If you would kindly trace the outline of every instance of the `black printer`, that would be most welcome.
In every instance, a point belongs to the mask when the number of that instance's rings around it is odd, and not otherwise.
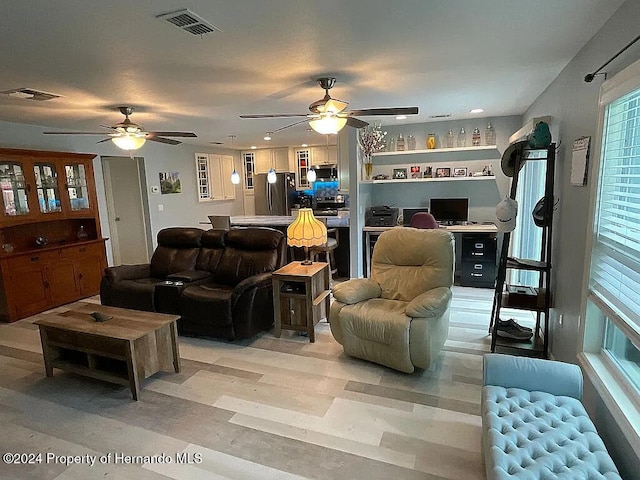
[[[366,209],[365,214],[365,226],[388,227],[396,226],[399,212],[398,208],[386,206],[374,206]]]

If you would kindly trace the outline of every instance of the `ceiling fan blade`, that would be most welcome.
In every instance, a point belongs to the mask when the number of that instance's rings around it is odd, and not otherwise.
[[[268,118],[301,117],[307,117],[307,114],[258,114],[254,115],[241,115],[238,117],[243,118],[253,119],[264,118]]]
[[[271,132],[274,133],[281,131],[285,129],[299,124],[304,123],[308,121],[307,119],[304,119],[285,126],[274,130]],[[306,115],[305,116],[306,118]]]
[[[366,122],[361,120],[354,117],[347,117],[347,125],[348,125],[355,128],[361,128],[365,127],[369,125],[370,124]]]
[[[105,132],[82,132],[72,131],[74,132],[68,131],[44,131],[43,134],[54,135],[105,135]]]
[[[95,143],[97,144],[107,142],[112,140],[112,137],[111,137],[104,139],[97,142]]]
[[[190,132],[184,132],[164,131],[155,131],[151,132],[147,132],[148,134],[156,136],[182,137],[187,137],[194,138],[198,137],[194,133]]]
[[[118,129],[114,126],[112,126],[104,125],[100,124],[101,127],[106,128],[112,130],[116,130]]]
[[[394,115],[413,115],[418,114],[418,107],[395,107],[393,108],[376,108],[356,110],[352,110],[348,112],[343,113],[356,116],[371,116]]]
[[[177,140],[160,137],[150,135],[146,137],[147,140],[152,141],[173,145],[177,145],[183,143]]]
[[[324,106],[323,111],[327,113],[332,113],[336,114],[341,112],[346,109],[349,103],[341,100],[335,99],[331,99],[326,102]]]

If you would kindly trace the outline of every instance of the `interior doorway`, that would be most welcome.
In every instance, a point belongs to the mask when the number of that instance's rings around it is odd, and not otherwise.
[[[117,157],[103,156],[102,161],[111,245],[114,265],[148,263],[152,246],[147,192],[145,176],[144,159],[140,157]]]

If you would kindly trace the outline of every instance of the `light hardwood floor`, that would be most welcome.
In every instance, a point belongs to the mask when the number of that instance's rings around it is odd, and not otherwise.
[[[492,297],[492,290],[454,287],[453,312],[448,340],[436,367],[408,375],[344,355],[325,322],[316,325],[316,344],[293,332],[284,332],[279,340],[269,331],[249,341],[231,343],[180,337],[182,373],[158,373],[143,383],[139,402],[132,401],[128,388],[57,371],[52,378],[45,378],[38,329],[33,323],[37,315],[12,324],[0,324],[0,452],[43,454],[41,461],[25,465],[0,464],[0,479],[71,479],[108,478],[144,480],[165,478],[184,479],[480,479],[485,475],[480,451],[481,421],[479,417],[483,354],[489,350],[490,341],[487,330]],[[126,464],[122,455],[151,457],[156,463]],[[50,455],[78,456],[70,466]],[[521,323],[530,325],[531,316],[515,316]],[[95,465],[86,464],[95,456]]]

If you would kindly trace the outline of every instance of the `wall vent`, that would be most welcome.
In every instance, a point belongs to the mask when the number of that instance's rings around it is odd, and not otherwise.
[[[223,30],[211,23],[206,21],[196,14],[187,9],[182,9],[175,11],[157,15],[157,18],[162,19],[183,30],[194,35],[198,35],[200,36],[217,31],[221,32]]]
[[[432,115],[428,117],[431,118],[436,119],[443,118],[447,118],[451,117],[451,114],[438,114],[436,115]]]
[[[8,90],[0,92],[0,94],[5,94],[11,97],[15,98],[19,98],[40,101],[45,101],[54,99],[60,97],[60,95],[43,92],[28,88],[19,88],[17,89]]]

